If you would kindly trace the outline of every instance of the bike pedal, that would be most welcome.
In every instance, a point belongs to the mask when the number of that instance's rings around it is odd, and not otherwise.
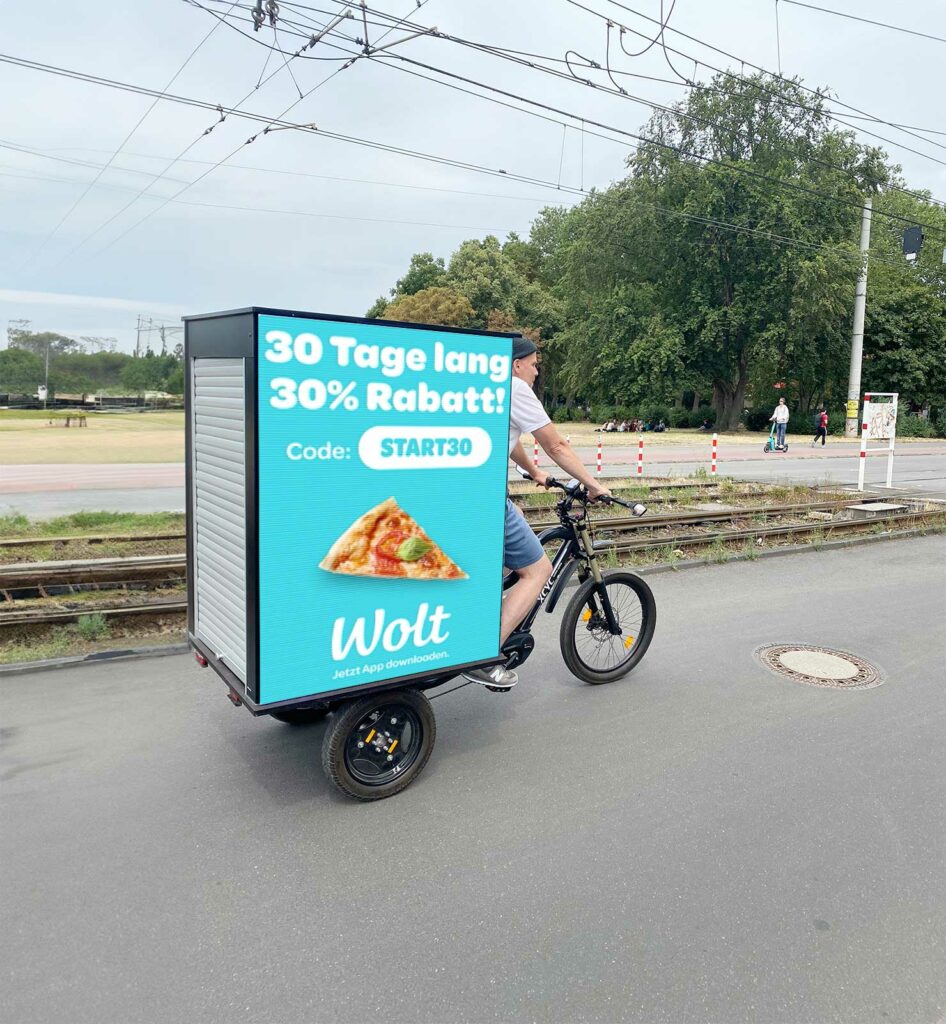
[[[502,687],[486,685],[485,688],[490,691],[496,693],[508,693],[513,687]]]

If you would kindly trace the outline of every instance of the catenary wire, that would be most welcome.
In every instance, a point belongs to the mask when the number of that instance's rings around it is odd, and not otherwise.
[[[20,270],[39,256],[59,230],[99,181],[101,177],[141,126],[162,98],[158,95],[151,103],[122,141],[109,159],[56,224],[46,235],[38,247],[20,263]],[[163,93],[169,89],[204,45],[219,28],[218,22],[203,36],[164,86]],[[230,11],[237,5],[237,0],[233,0],[230,6]]]
[[[847,19],[927,39],[946,43],[946,38],[887,23],[881,22],[844,12],[834,10],[803,2],[799,0],[782,0],[788,4]]]
[[[323,79],[287,107],[274,119],[270,120],[264,132],[270,131],[275,124],[297,105],[341,72],[352,65],[355,61],[348,61]],[[210,174],[257,138],[253,135],[247,142],[242,143],[193,181],[176,192],[172,198],[176,198]],[[149,211],[97,251],[95,255],[100,255],[160,210],[170,200],[168,199]],[[417,0],[418,9],[430,0]],[[240,101],[240,106],[244,102],[247,97]],[[393,31],[398,22],[388,32]],[[211,12],[216,18],[216,12]]]

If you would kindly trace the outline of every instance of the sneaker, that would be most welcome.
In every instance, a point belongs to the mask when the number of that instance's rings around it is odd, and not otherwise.
[[[470,681],[483,685],[494,690],[509,690],[518,683],[518,676],[514,671],[504,668],[501,664],[490,668],[477,669],[462,673],[463,677]]]

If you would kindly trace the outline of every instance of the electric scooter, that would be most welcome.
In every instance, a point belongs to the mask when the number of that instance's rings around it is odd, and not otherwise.
[[[776,424],[774,421],[771,427],[769,436],[762,450],[766,453],[773,452],[788,452],[788,446],[787,441],[780,445],[776,442]]]

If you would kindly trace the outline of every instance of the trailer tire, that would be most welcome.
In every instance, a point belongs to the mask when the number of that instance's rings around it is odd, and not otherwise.
[[[419,690],[407,689],[376,694],[343,704],[333,712],[322,744],[322,767],[332,784],[348,797],[362,801],[372,801],[387,798],[400,792],[415,780],[427,763],[436,740],[436,724],[430,700]],[[378,746],[377,739],[383,735],[394,744]],[[397,754],[391,753],[400,746]]]

